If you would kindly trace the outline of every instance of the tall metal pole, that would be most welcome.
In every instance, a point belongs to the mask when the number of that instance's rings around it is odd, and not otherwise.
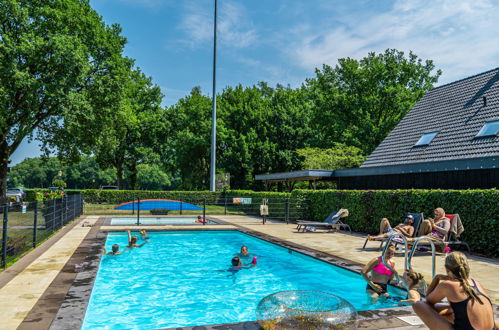
[[[216,66],[217,58],[216,54],[217,36],[217,0],[214,0],[214,36],[213,59],[213,77],[212,100],[212,120],[211,143],[211,155],[210,178],[210,191],[215,191],[216,171]]]

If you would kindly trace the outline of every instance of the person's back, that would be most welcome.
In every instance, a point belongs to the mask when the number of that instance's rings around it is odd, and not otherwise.
[[[455,329],[470,329],[469,324],[475,329],[486,329],[488,330],[493,329],[494,325],[493,308],[489,299],[484,294],[485,291],[479,283],[469,278],[468,283],[471,288],[477,295],[481,302],[476,299],[473,299],[464,289],[459,280],[449,280],[444,282],[447,289],[447,298],[453,310],[454,316],[454,321]]]

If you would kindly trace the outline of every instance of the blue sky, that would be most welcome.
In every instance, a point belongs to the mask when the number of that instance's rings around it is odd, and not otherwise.
[[[407,52],[412,49],[422,59],[432,59],[437,67],[444,71],[439,84],[446,83],[488,70],[499,66],[499,0],[274,0],[219,0],[217,92],[229,85],[252,85],[263,80],[273,85],[279,83],[297,88],[306,78],[314,76],[314,69],[324,63],[334,66],[340,57],[362,58],[370,51],[380,52],[390,47]],[[124,55],[136,59],[136,64],[160,86],[165,96],[163,104],[167,106],[174,104],[195,86],[201,86],[204,93],[211,95],[213,18],[213,0],[90,0],[91,5],[103,18],[107,24],[118,23],[123,27],[123,34],[128,40]],[[11,157],[11,167],[25,158],[40,155],[37,141],[29,144],[25,141]]]

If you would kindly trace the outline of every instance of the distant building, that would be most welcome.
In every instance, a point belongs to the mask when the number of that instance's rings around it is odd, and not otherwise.
[[[336,181],[339,189],[396,189],[419,188],[438,189],[494,188],[499,186],[499,67],[492,70],[432,89],[416,104],[359,168],[330,171],[321,171],[319,176],[312,177],[308,172],[300,179],[302,171],[263,175],[257,175],[255,179],[267,182],[309,180],[310,182],[319,180]]]

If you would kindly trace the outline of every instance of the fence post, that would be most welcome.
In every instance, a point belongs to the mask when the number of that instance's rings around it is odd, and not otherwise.
[[[56,198],[54,198],[53,200],[52,198],[53,205],[52,210],[53,218],[52,229],[55,230],[57,226],[57,221],[56,216],[57,218],[56,207]]]
[[[64,222],[63,215],[63,199],[62,197],[60,198],[59,209],[58,207],[59,212],[60,224],[59,228],[62,228],[63,226],[63,220]]]
[[[135,213],[135,200],[133,200],[132,205],[132,215],[136,214]]]
[[[8,216],[8,205],[5,205],[3,211],[3,220],[2,241],[2,251],[1,262],[2,268],[6,269],[6,264],[7,236]]]
[[[80,194],[80,199],[79,212],[78,216],[80,216],[83,212],[83,194]]]
[[[35,201],[34,210],[34,220],[33,237],[33,248],[36,248],[37,236],[37,232],[38,214],[38,201]]]
[[[289,223],[289,198],[286,198],[285,203],[285,220],[288,225]]]
[[[206,220],[206,198],[204,198],[203,201],[203,225],[205,225],[207,221]]]
[[[74,220],[76,217],[76,210],[77,202],[76,204],[77,198],[74,194],[73,196],[72,201],[72,219]]]
[[[136,225],[139,226],[140,224],[140,197],[137,197],[137,221]]]
[[[183,206],[183,202],[181,200],[180,202],[180,215],[182,215]]]
[[[227,197],[225,197],[224,200],[224,215],[227,215]]]
[[[67,222],[67,211],[66,207],[67,201],[66,197],[63,196],[62,199],[62,217],[63,221],[62,222],[64,226]]]

